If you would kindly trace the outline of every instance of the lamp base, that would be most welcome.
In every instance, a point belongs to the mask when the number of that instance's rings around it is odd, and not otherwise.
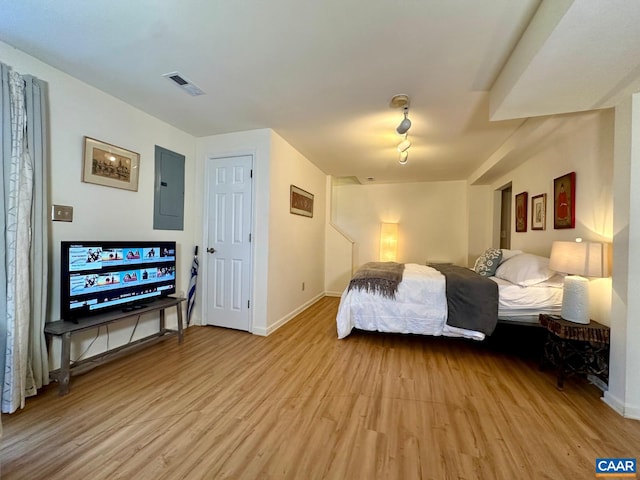
[[[590,324],[589,307],[589,282],[586,278],[578,276],[566,276],[564,281],[563,294],[563,298],[561,314],[562,319],[581,324]]]

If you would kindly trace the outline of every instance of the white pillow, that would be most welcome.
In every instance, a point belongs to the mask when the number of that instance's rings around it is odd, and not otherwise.
[[[514,256],[524,253],[522,252],[524,251],[520,250],[501,249],[502,253],[502,258],[500,263],[503,263]]]
[[[499,266],[496,271],[495,276],[521,286],[530,286],[548,280],[557,273],[548,268],[549,262],[548,258],[526,253],[513,256]]]

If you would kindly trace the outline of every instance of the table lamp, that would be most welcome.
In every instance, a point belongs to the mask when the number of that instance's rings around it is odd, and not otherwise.
[[[561,314],[563,319],[577,323],[586,324],[590,323],[589,308],[589,282],[585,277],[599,277],[608,276],[608,244],[593,242],[583,242],[579,238],[576,242],[564,241],[553,241],[550,259],[549,268],[555,271],[568,274],[565,278],[563,289],[563,298]]]

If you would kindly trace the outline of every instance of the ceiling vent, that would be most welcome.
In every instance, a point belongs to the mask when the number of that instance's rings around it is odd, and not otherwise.
[[[194,96],[204,95],[206,93],[193,83],[178,72],[172,72],[161,75],[188,93],[189,95]]]

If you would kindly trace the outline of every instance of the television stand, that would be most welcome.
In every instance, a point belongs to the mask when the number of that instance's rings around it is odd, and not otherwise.
[[[145,308],[149,306],[148,304],[136,304],[138,305],[134,305],[122,308],[121,311],[124,313],[132,312],[138,310]]]
[[[160,341],[172,336],[177,336],[180,344],[183,340],[183,320],[181,304],[186,298],[176,297],[166,297],[129,311],[123,311],[117,310],[92,316],[79,318],[72,321],[62,321],[46,322],[44,332],[48,340],[55,336],[61,337],[61,351],[60,368],[49,373],[51,378],[59,383],[59,396],[68,394],[70,387],[70,377],[87,371],[101,364]],[[70,355],[71,349],[71,336],[77,333],[147,313],[159,311],[159,331],[154,334],[77,362],[71,365]],[[165,310],[176,306],[178,323],[177,330],[165,328]]]

